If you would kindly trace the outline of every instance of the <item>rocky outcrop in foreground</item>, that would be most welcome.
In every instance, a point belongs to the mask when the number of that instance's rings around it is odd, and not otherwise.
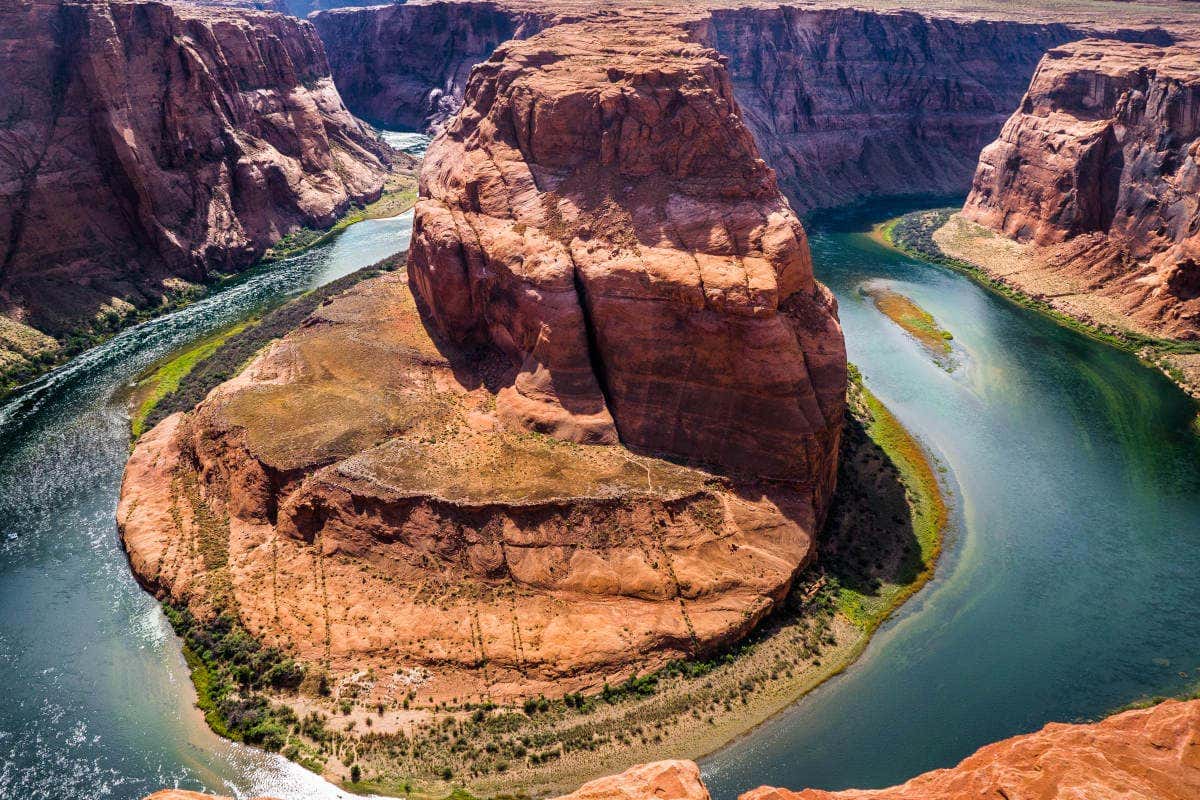
[[[814,789],[800,791],[763,787],[742,794],[739,800],[963,800],[976,798],[1020,800],[1064,800],[1114,798],[1125,800],[1191,800],[1200,795],[1200,699],[1187,702],[1167,701],[1151,708],[1122,713],[1093,724],[1050,724],[1037,733],[1012,738],[984,747],[954,767],[925,773],[901,785],[885,789],[830,792]],[[710,800],[695,764],[685,761],[664,761],[632,768],[623,773],[593,781],[558,800]],[[146,800],[200,800],[190,793],[161,792]]]
[[[182,279],[195,282],[212,273],[236,270],[254,261],[281,236],[303,226],[328,226],[353,203],[378,198],[387,172],[386,150],[345,109],[330,77],[321,42],[310,24],[277,14],[153,2],[63,2],[37,0],[0,9],[0,188],[0,314],[55,335],[86,325],[103,308],[121,315],[132,306],[152,307]]]
[[[1051,50],[1042,61],[1017,112],[1007,121],[999,138],[983,151],[962,216],[1031,246],[1029,273],[1043,265],[1073,284],[1074,293],[1091,296],[1125,316],[1133,327],[1163,336],[1187,339],[1200,338],[1200,85],[1200,49],[1193,46],[1161,47],[1087,40]],[[1007,277],[1022,286],[1021,272]]]
[[[831,295],[813,279],[805,235],[739,119],[721,58],[675,31],[622,23],[617,35],[603,26],[562,27],[505,48],[474,73],[463,110],[426,156],[408,273],[367,281],[335,300],[188,414],[169,418],[140,440],[127,468],[118,517],[134,570],[159,596],[190,606],[198,616],[233,612],[254,636],[341,680],[363,681],[359,702],[369,705],[514,698],[589,689],[736,641],[784,598],[797,571],[814,558],[813,538],[832,494],[845,390],[845,350]]]

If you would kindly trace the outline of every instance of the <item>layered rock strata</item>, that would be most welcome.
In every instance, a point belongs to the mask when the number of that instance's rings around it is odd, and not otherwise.
[[[505,352],[519,372],[498,397],[498,415],[511,425],[582,443],[620,441],[630,447],[732,471],[807,484],[824,505],[829,496],[844,399],[845,355],[831,294],[814,281],[805,233],[742,121],[722,55],[675,35],[653,35],[662,22],[622,23],[618,38],[606,24],[561,25],[528,42],[507,44],[472,74],[463,111],[430,147],[422,173],[410,264],[413,287],[440,333],[461,342],[485,342]]]
[[[584,689],[739,639],[786,595],[795,573],[814,556],[813,538],[832,492],[845,386],[845,354],[832,296],[813,280],[804,234],[738,118],[724,66],[714,52],[635,25],[622,28],[625,45],[608,46],[602,29],[579,28],[505,47],[472,78],[463,111],[427,155],[409,273],[367,281],[334,301],[187,415],[172,416],[140,440],[127,469],[118,516],[134,570],[149,587],[200,614],[233,610],[253,634],[340,678],[374,670],[369,702],[485,697],[499,699]]]
[[[1075,800],[1079,798],[1122,798],[1126,800],[1191,800],[1200,795],[1200,699],[1187,702],[1167,701],[1151,708],[1123,713],[1093,724],[1050,724],[1038,732],[988,745],[952,768],[930,771],[896,787],[873,790],[850,790],[831,792],[815,789],[800,791],[763,787],[742,794],[738,800],[963,800],[970,798],[1020,798],[1024,800]],[[710,800],[695,764],[685,761],[664,761],[632,768],[623,773],[595,780],[558,800]],[[200,800],[201,795],[163,792],[146,800]]]
[[[1159,47],[1088,40],[1053,49],[1042,60],[1025,97],[996,140],[983,151],[962,216],[1032,247],[1025,268],[1007,276],[1019,286],[1035,288],[1046,272],[1070,285],[1055,294],[1078,295],[1126,318],[1132,326],[1157,335],[1187,339],[1200,338],[1200,84],[1200,49],[1190,45]]]
[[[79,326],[101,310],[151,306],[180,279],[199,281],[212,272],[235,270],[254,261],[279,237],[302,226],[328,226],[353,203],[378,198],[389,166],[386,150],[345,108],[330,77],[321,42],[310,25],[282,15],[151,2],[63,2],[36,0],[0,10],[0,141],[0,313],[55,336]]]
[[[438,131],[461,107],[464,90],[471,68],[489,57],[499,44],[514,39],[524,39],[559,21],[577,19],[579,14],[516,8],[499,2],[465,2],[384,5],[366,9],[340,9],[314,15],[311,19],[328,49],[333,77],[348,104],[359,116],[386,127]]]
[[[1048,48],[1092,34],[1170,44],[1172,35],[1144,24],[1101,31],[1095,25],[1044,23],[1020,8],[1011,8],[1012,20],[967,20],[958,15],[828,8],[800,8],[760,3],[730,9],[715,1],[692,8],[646,2],[614,11],[567,0],[547,7],[512,1],[430,3],[341,10],[314,15],[313,20],[331,53],[333,74],[351,109],[366,118],[401,127],[439,129],[461,103],[468,70],[505,39],[524,38],[550,26],[611,13],[668,15],[701,42],[728,55],[734,94],[766,160],[779,172],[780,187],[799,211],[842,204],[875,195],[962,193],[969,187],[980,149],[994,138],[1024,92],[1037,62]]]

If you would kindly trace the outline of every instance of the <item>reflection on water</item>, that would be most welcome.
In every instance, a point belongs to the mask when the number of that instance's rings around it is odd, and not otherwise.
[[[360,222],[331,242],[269,268],[253,271],[223,290],[184,309],[130,329],[35,382],[0,408],[0,697],[0,798],[61,800],[139,797],[167,785],[247,795],[268,794],[295,799],[343,796],[323,780],[281,758],[220,740],[208,730],[192,703],[191,687],[179,648],[155,601],[134,583],[116,533],[114,513],[129,440],[127,420],[112,395],[147,366],[181,346],[286,297],[323,284],[406,248],[412,227],[412,212],[398,218]]]
[[[1046,721],[1094,718],[1143,695],[1178,692],[1200,681],[1200,439],[1188,430],[1197,407],[1162,376],[1128,355],[1079,336],[999,298],[954,272],[899,256],[863,235],[869,224],[902,211],[878,206],[851,218],[821,220],[809,230],[818,277],[837,294],[851,360],[859,365],[875,393],[948,464],[959,486],[959,533],[940,563],[938,577],[870,646],[860,663],[757,731],[706,761],[704,767],[714,798],[725,800],[757,784],[823,788],[874,787],[897,783],[925,770],[952,765],[985,743],[1041,727]],[[965,365],[950,374],[857,291],[864,282],[881,279],[916,302],[952,333]]]

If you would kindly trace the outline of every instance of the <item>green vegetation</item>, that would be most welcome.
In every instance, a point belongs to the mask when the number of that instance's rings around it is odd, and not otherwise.
[[[1156,355],[1200,353],[1200,342],[1183,341],[1157,338],[1109,326],[1096,326],[1081,321],[1054,308],[1045,302],[1029,296],[1007,284],[993,278],[974,264],[947,256],[932,238],[933,234],[945,225],[951,215],[960,210],[952,207],[926,211],[912,212],[884,224],[879,231],[885,242],[910,256],[959,271],[1018,305],[1044,314],[1063,326],[1094,339],[1143,357],[1148,351]]]
[[[134,405],[131,421],[132,434],[135,440],[145,432],[147,418],[164,397],[176,391],[184,377],[190,373],[198,363],[208,358],[232,336],[242,332],[251,322],[247,320],[235,324],[189,346],[155,368],[144,378],[139,381],[134,397]]]
[[[873,299],[876,308],[928,349],[943,366],[949,370],[953,365],[944,358],[952,352],[951,341],[953,337],[949,331],[942,328],[931,314],[908,297],[898,292],[878,287],[867,286],[860,291]]]
[[[825,532],[824,567],[837,586],[838,610],[859,628],[870,633],[932,577],[949,513],[933,466],[925,451],[888,409],[866,388],[856,367],[850,364],[847,417],[842,455],[839,465],[839,487]]]
[[[361,281],[401,267],[407,258],[403,251],[293,299],[267,312],[257,319],[245,321],[190,347],[154,368],[139,381],[139,386],[152,386],[155,390],[145,393],[139,388],[133,397],[137,406],[132,415],[133,431],[135,438],[174,412],[190,410],[204,398],[212,388],[236,375],[262,348],[299,326],[319,305]]]
[[[283,749],[299,722],[291,708],[268,701],[264,691],[297,690],[304,677],[304,669],[284,653],[275,648],[263,646],[246,631],[233,613],[220,612],[210,621],[199,621],[188,609],[164,603],[164,610],[175,631],[184,640],[184,652],[198,697],[197,704],[211,728],[220,735],[275,751]]]

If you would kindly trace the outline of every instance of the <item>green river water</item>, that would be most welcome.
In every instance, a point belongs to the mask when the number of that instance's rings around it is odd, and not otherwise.
[[[1055,721],[1093,717],[1144,694],[1179,691],[1200,679],[1200,442],[1189,428],[1197,408],[1163,378],[1129,357],[1005,303],[953,272],[900,257],[861,234],[867,222],[896,214],[896,207],[880,207],[857,216],[810,225],[818,276],[837,292],[851,357],[862,369],[870,386],[952,471],[957,524],[934,582],[880,632],[857,665],[760,729],[707,760],[703,768],[718,800],[759,785],[880,786],[955,761],[986,742]],[[332,787],[283,759],[222,741],[208,731],[195,709],[179,649],[156,604],[131,578],[112,520],[129,439],[124,411],[114,399],[135,375],[165,354],[284,296],[316,286],[405,247],[412,227],[410,215],[358,224],[329,244],[250,276],[186,309],[131,329],[31,385],[0,409],[0,798],[135,798],[164,785],[301,799],[340,796]],[[947,372],[857,293],[871,279],[912,296],[954,334],[956,370]]]

